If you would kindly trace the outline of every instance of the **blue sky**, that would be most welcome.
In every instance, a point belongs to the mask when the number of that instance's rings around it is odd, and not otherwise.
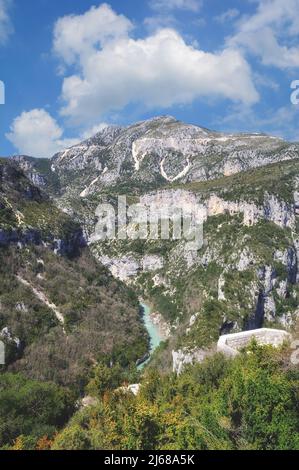
[[[107,124],[127,124],[161,114],[169,114],[187,122],[219,130],[265,132],[275,134],[290,140],[299,140],[298,118],[299,106],[290,103],[291,82],[299,79],[299,0],[143,0],[111,0],[105,3],[93,0],[0,0],[0,79],[6,86],[6,104],[0,106],[0,155],[21,153],[46,157],[85,138]]]

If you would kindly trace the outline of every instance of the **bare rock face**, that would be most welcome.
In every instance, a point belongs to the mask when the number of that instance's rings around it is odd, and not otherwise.
[[[81,403],[81,407],[84,408],[90,407],[98,405],[99,401],[97,398],[88,395],[84,397],[83,396]]]
[[[236,266],[237,270],[241,272],[245,271],[253,262],[254,260],[254,255],[247,249],[249,248],[246,248],[242,250],[242,251],[239,255],[238,260]]]
[[[0,332],[0,339],[5,340],[9,341],[7,342],[15,343],[16,347],[19,349],[21,346],[21,342],[19,338],[13,336],[9,328],[8,327],[4,327]]]
[[[223,288],[224,288],[225,284],[225,280],[223,274],[221,274],[218,281],[218,300],[225,300],[225,296]]]
[[[173,372],[179,375],[183,370],[185,366],[196,363],[201,362],[207,357],[212,354],[211,351],[207,351],[202,349],[195,349],[190,351],[183,349],[176,351],[172,351],[173,367]]]
[[[132,257],[128,256],[123,257],[119,258],[110,258],[107,256],[100,256],[99,259],[102,264],[108,268],[113,276],[123,281],[127,281],[131,278],[136,276],[140,270],[140,266],[139,262]]]
[[[128,386],[128,390],[133,393],[133,395],[137,396],[139,392],[141,385],[139,384],[132,384]]]
[[[272,294],[270,294],[265,298],[264,307],[264,317],[268,322],[272,322],[275,321],[276,317],[276,305]]]
[[[284,201],[279,201],[275,196],[266,194],[263,205],[259,206],[255,203],[250,203],[244,200],[238,201],[237,202],[224,200],[213,194],[207,202],[207,216],[213,216],[228,213],[231,215],[235,215],[239,213],[243,213],[243,221],[244,225],[249,226],[256,224],[260,220],[267,220],[272,222],[281,227],[287,227],[294,228],[295,224],[295,218],[294,207],[285,203]]]
[[[47,183],[45,175],[38,171],[35,164],[35,159],[31,157],[21,155],[12,157],[12,160],[18,165],[28,178],[35,186],[40,187],[44,187],[48,184]]]
[[[121,132],[122,128],[118,126],[107,126],[93,137],[81,143],[56,154],[52,159],[52,171],[61,170],[62,168],[70,170],[81,170],[85,168],[89,165],[96,169],[101,170],[102,168],[101,162],[97,159],[101,154],[101,152],[111,145]]]
[[[266,194],[265,199],[263,204],[251,203],[244,200],[236,201],[230,201],[213,194],[205,200],[191,191],[180,189],[174,190],[161,190],[141,196],[140,203],[152,209],[154,212],[159,213],[162,207],[173,208],[174,215],[180,210],[187,214],[191,212],[195,215],[195,219],[200,223],[206,222],[209,217],[225,214],[235,215],[239,214],[243,214],[243,224],[246,226],[253,226],[261,220],[270,221],[283,228],[288,227],[293,229],[295,226],[295,214],[294,205],[288,204],[283,201],[280,201],[272,195]]]
[[[164,263],[163,262],[163,258],[157,255],[147,255],[142,258],[142,271],[145,272],[150,272],[157,271],[163,268]]]
[[[108,126],[93,137],[55,155],[51,161],[52,172],[60,178],[64,193],[75,192],[82,197],[87,197],[106,187],[120,184],[147,185],[162,186],[169,183],[178,182],[184,183],[196,181],[204,181],[230,175],[276,162],[297,158],[299,154],[298,146],[285,142],[280,139],[260,134],[226,134],[209,130],[198,126],[183,123],[170,116],[161,116],[126,127]]]
[[[104,256],[99,256],[99,259],[102,264],[108,268],[113,276],[125,282],[136,277],[139,273],[144,272],[150,272],[157,271],[163,267],[163,260],[161,257],[153,255],[147,255],[140,259],[132,255],[124,256],[117,258],[112,258],[106,255],[102,255]]]

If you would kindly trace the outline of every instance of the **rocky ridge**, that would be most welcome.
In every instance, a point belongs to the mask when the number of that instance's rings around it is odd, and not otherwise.
[[[106,127],[93,137],[83,142],[53,156],[50,162],[50,173],[60,180],[61,192],[65,195],[87,197],[109,187],[116,186],[124,186],[138,189],[160,187],[166,184],[176,182],[186,183],[196,181],[206,181],[223,176],[227,176],[272,163],[298,158],[298,145],[288,143],[278,138],[260,134],[227,134],[206,129],[198,126],[185,124],[170,116],[164,116],[137,123],[127,127],[111,126]],[[28,176],[34,178],[38,184],[44,184],[44,175],[34,168],[34,163],[26,156],[27,168],[23,157],[14,157],[19,159]],[[49,167],[45,172],[49,174]]]
[[[134,286],[173,327],[174,340],[171,345],[174,351],[203,351],[217,340],[220,334],[268,325],[291,329],[296,319],[298,308],[298,261],[299,245],[298,226],[299,204],[298,174],[299,170],[298,145],[285,142],[277,138],[260,134],[225,134],[182,123],[169,116],[164,116],[127,127],[108,127],[93,138],[54,156],[50,162],[50,170],[59,182],[59,190],[50,191],[57,204],[83,224],[86,237],[95,256],[108,267],[114,276]],[[186,251],[184,241],[114,240],[94,243],[91,238],[96,222],[95,210],[99,202],[109,202],[116,207],[116,195],[127,194],[129,203],[142,202],[147,208],[154,207],[158,210],[163,204],[188,211],[196,209],[196,218],[204,227],[204,245],[196,252]]]

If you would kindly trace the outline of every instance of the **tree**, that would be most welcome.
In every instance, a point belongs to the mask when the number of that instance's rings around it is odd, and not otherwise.
[[[25,378],[22,374],[18,374],[5,373],[0,375],[0,446],[13,443],[15,439],[22,435],[26,437],[33,436],[35,440],[45,435],[51,436],[61,427],[67,422],[74,410],[74,396],[67,390],[52,383],[42,383]]]
[[[87,393],[94,397],[101,398],[105,392],[110,391],[116,388],[121,385],[123,378],[123,372],[121,367],[117,363],[114,367],[109,367],[103,363],[99,363],[94,369],[93,372],[93,376],[86,388]]]

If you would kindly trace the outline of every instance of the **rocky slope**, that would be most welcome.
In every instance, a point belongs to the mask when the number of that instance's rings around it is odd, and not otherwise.
[[[298,147],[287,143],[279,139],[257,134],[249,135],[228,135],[210,131],[200,127],[188,125],[166,116],[139,123],[124,129],[118,128],[107,128],[100,132],[95,138],[85,142],[53,157],[52,162],[52,171],[63,171],[90,170],[90,178],[85,181],[86,186],[81,193],[82,198],[105,187],[113,185],[137,185],[141,182],[145,185],[162,185],[169,182],[178,181],[182,182],[201,181],[225,175],[229,175],[277,161],[298,157]]]
[[[181,369],[181,364],[206,355],[207,348],[211,348],[221,334],[269,325],[292,330],[295,326],[298,313],[299,254],[298,249],[298,180],[299,162],[297,159],[263,167],[239,174],[207,182],[178,185],[141,195],[140,201],[148,208],[153,207],[157,210],[164,205],[175,208],[176,213],[180,208],[187,210],[197,207],[197,216],[203,224],[204,244],[197,252],[185,250],[186,240],[118,240],[92,243],[91,248],[95,254],[111,271],[116,276],[135,286],[149,300],[156,311],[160,312],[173,327],[168,349],[162,354],[169,355],[173,349],[177,370]],[[166,356],[164,363],[168,363]]]
[[[46,189],[47,193],[52,194],[58,193],[60,188],[58,176],[51,170],[51,160],[44,158],[38,158],[22,155],[11,156],[10,160],[17,164],[18,166],[32,183],[36,186],[44,190]]]
[[[121,187],[125,189],[141,189],[156,188],[175,181],[185,183],[195,181],[203,181],[229,175],[275,162],[296,158],[299,154],[298,145],[288,143],[280,139],[261,134],[226,134],[187,124],[168,116],[162,116],[124,128],[115,126],[105,128],[95,136],[54,156],[51,160],[51,177],[55,176],[60,183],[60,192],[58,187],[50,189],[60,193],[85,197],[108,187]],[[21,160],[23,169],[40,184],[44,185],[45,181],[49,175],[49,168],[44,169],[44,175],[40,167],[40,161],[33,163],[31,159],[20,157],[15,157]]]
[[[67,215],[61,212],[51,201],[47,195],[43,192],[28,179],[18,165],[13,162],[1,159],[0,164],[0,246],[6,246],[11,243],[19,243],[19,245],[25,245],[31,243],[48,245],[57,252],[70,255],[75,254],[81,248],[86,245],[82,230],[79,224],[75,222]]]
[[[298,226],[299,204],[299,146],[276,138],[260,134],[241,134],[229,135],[182,123],[166,116],[135,124],[126,128],[110,127],[83,143],[54,156],[50,162],[50,174],[54,175],[58,184],[45,186],[58,205],[82,223],[93,254],[108,268],[113,275],[129,284],[159,312],[172,327],[172,335],[164,352],[159,354],[167,364],[172,350],[178,351],[175,357],[199,357],[216,342],[220,334],[268,325],[291,329],[295,326],[298,310],[298,272],[299,241]],[[99,202],[110,202],[117,209],[117,195],[127,195],[127,205],[140,202],[149,210],[153,207],[157,212],[164,204],[172,208],[174,214],[180,209],[187,211],[195,209],[198,222],[203,223],[204,243],[197,251],[186,250],[186,240],[109,240],[95,243],[92,237],[97,221],[96,208]],[[31,166],[24,171],[32,172]]]
[[[111,276],[108,270],[96,261],[89,252],[80,225],[56,207],[46,194],[30,182],[14,162],[2,160],[0,166],[0,338],[6,345],[6,369],[23,372],[29,377],[44,381],[50,380],[75,389],[77,393],[82,391],[92,367],[99,360],[119,362],[123,368],[135,363],[147,351],[148,339],[140,318],[138,300],[132,291]]]

